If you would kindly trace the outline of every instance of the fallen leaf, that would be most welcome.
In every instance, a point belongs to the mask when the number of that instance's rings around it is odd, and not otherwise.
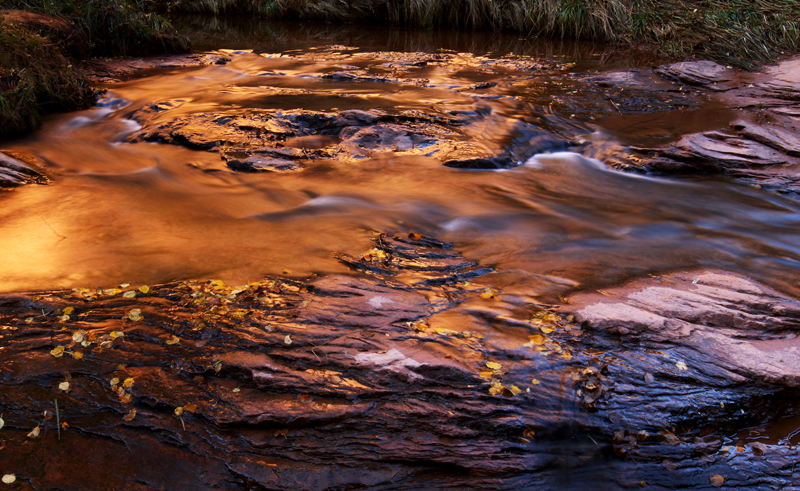
[[[57,358],[62,357],[65,349],[63,345],[58,345],[50,352],[53,356]]]
[[[174,345],[179,343],[180,342],[180,338],[174,335],[172,335],[172,337],[166,341],[166,344],[169,345]]]
[[[2,478],[2,482],[6,484],[11,484],[15,482],[16,478],[15,474],[4,474]]]
[[[533,385],[539,385],[540,383],[540,381],[538,379],[534,378],[534,380],[533,378],[531,382],[532,384]]]
[[[192,413],[196,412],[199,408],[197,404],[192,403],[188,403],[183,406],[185,411]]]
[[[533,439],[535,437],[535,433],[533,429],[529,428],[526,428],[523,432],[523,436],[527,438]]]
[[[517,395],[523,391],[516,386],[512,385],[510,389],[513,395]]]
[[[285,344],[290,345],[292,344],[292,340],[290,336],[291,335],[287,335],[284,339]]]
[[[38,425],[26,436],[29,438],[35,438],[39,436],[40,432],[40,428]]]
[[[494,362],[486,362],[486,367],[491,369],[494,370],[498,370],[502,368],[502,366],[500,363]]]
[[[135,298],[136,296],[136,292],[134,291],[125,291],[127,292],[123,293],[123,298]]]
[[[143,293],[146,294],[150,291],[150,288],[146,285],[140,286],[138,290]]]
[[[74,311],[74,307],[70,306],[65,308],[64,307],[63,314],[66,315],[71,315]]]
[[[2,415],[0,415],[0,428],[1,430],[4,425],[4,420],[2,419]]]
[[[183,407],[176,407],[174,411],[174,415],[179,417],[183,415],[184,409]]]
[[[710,476],[709,480],[711,485],[717,488],[718,488],[724,485],[725,479],[724,477],[718,474],[714,474]]]
[[[421,239],[421,235],[417,233],[409,233],[408,236],[408,238],[414,241],[417,241]]]
[[[70,383],[68,382],[63,382],[58,385],[58,388],[63,391],[69,391],[70,389]]]
[[[75,351],[71,353],[74,359],[78,360],[82,360],[84,356],[83,353]]]
[[[110,382],[112,389],[116,389],[116,386],[120,383],[120,379],[115,377],[110,380]]]
[[[141,309],[136,308],[138,309],[133,309],[129,312],[128,313],[127,318],[134,322],[137,321],[142,320]]]
[[[242,390],[238,387],[237,387],[231,390],[233,391],[231,392],[238,393]]]
[[[61,425],[62,429],[66,430],[67,428],[68,430],[69,426],[67,422],[62,422]]]
[[[86,334],[84,330],[79,330],[73,334],[72,338],[74,343],[81,343],[83,342],[85,338],[85,334]]]
[[[129,389],[133,387],[135,383],[135,382],[134,378],[126,378],[123,383],[123,387],[127,389]]]
[[[494,373],[493,371],[481,371],[479,374],[480,377],[486,379],[490,379],[493,377]]]
[[[651,373],[647,372],[649,373],[645,373],[644,379],[647,384],[652,384],[654,381],[654,377]]]
[[[677,369],[681,371],[685,371],[689,369],[688,368],[685,362],[681,361],[678,361],[676,364]]]
[[[136,409],[132,409],[122,418],[126,421],[131,421],[135,418],[136,414]]]

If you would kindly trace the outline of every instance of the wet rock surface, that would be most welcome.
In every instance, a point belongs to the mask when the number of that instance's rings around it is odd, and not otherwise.
[[[656,72],[669,79],[678,81],[712,93],[713,97],[739,110],[741,116],[727,127],[712,131],[687,134],[675,143],[656,147],[630,147],[632,153],[609,159],[610,164],[620,169],[645,171],[661,174],[722,174],[744,183],[763,187],[777,192],[795,194],[800,192],[798,149],[800,129],[795,108],[800,82],[797,60],[788,60],[776,66],[768,67],[761,73],[741,73],[710,61],[683,62],[658,68]]]
[[[22,185],[32,183],[46,183],[48,180],[42,171],[37,169],[36,167],[23,161],[24,156],[0,152],[0,188],[16,187]]]
[[[339,489],[356,486],[378,489],[415,489],[445,486],[452,489],[584,489],[588,479],[602,480],[604,489],[625,489],[632,485],[700,487],[719,476],[730,486],[767,489],[796,483],[798,449],[787,444],[740,444],[730,439],[737,430],[774,417],[798,399],[796,352],[789,349],[800,322],[799,302],[747,279],[718,272],[685,273],[594,294],[573,294],[564,309],[492,288],[492,270],[461,257],[452,245],[416,234],[397,236],[380,234],[365,254],[339,257],[359,273],[302,279],[275,277],[234,287],[215,281],[193,281],[138,288],[126,286],[98,291],[45,292],[0,296],[4,364],[0,372],[0,407],[5,423],[0,457],[5,469],[34,489],[106,486],[121,490],[166,485],[179,489]],[[731,348],[738,355],[726,360],[721,354]],[[26,436],[38,424],[40,436]]]

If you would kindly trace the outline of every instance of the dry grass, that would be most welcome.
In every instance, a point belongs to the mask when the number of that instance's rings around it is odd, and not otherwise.
[[[757,62],[772,60],[784,53],[794,53],[800,49],[800,3],[796,0],[694,0],[672,1],[642,0],[312,0],[153,0],[164,10],[189,12],[258,14],[274,18],[295,18],[359,23],[368,22],[431,28],[487,29],[519,32],[529,36],[563,37],[606,41],[650,48],[662,54],[677,57],[697,55],[748,68],[754,67]]]

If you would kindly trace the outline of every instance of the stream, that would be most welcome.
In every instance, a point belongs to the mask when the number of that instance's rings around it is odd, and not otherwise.
[[[773,301],[793,306],[800,295],[800,203],[796,198],[711,175],[658,176],[614,170],[607,162],[632,147],[651,147],[675,141],[686,134],[726,127],[738,114],[702,93],[659,78],[650,70],[655,60],[600,45],[492,34],[240,21],[184,20],[208,65],[154,67],[100,85],[104,91],[94,109],[51,117],[40,132],[2,145],[3,150],[43,163],[52,182],[0,194],[0,329],[2,412],[0,473],[12,471],[33,489],[356,489],[587,489],[717,487],[717,477],[747,489],[797,489],[800,428],[797,385],[748,378],[735,369],[712,364],[677,341],[603,333],[570,316],[571,295],[586,291],[614,297],[613,289],[634,281],[675,281],[680,272],[719,271],[769,286]],[[25,436],[38,423],[55,439],[55,422],[38,420],[56,398],[68,425],[57,440],[44,446]],[[50,355],[57,345],[72,354],[82,349],[73,334],[81,330],[101,336],[78,357]],[[685,284],[729,285],[699,273]],[[681,359],[698,372],[684,376]],[[54,388],[66,379],[69,392]]]

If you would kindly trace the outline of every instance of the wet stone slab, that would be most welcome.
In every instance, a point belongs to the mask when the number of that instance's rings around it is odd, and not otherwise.
[[[703,487],[719,476],[729,485],[757,489],[788,485],[798,478],[796,445],[740,444],[730,439],[739,429],[772,419],[797,398],[800,368],[793,345],[800,320],[800,303],[743,277],[708,271],[682,273],[606,290],[572,294],[564,306],[546,304],[491,286],[491,269],[463,258],[452,244],[413,234],[376,236],[373,248],[358,256],[339,256],[355,274],[297,279],[273,277],[234,287],[218,281],[193,281],[138,288],[27,293],[0,297],[0,346],[5,360],[0,371],[0,409],[5,423],[0,458],[4,469],[35,489],[85,487],[96,481],[121,490],[163,485],[183,489],[338,489],[360,485],[382,490],[445,486],[452,489],[584,489],[588,479],[602,479],[609,490],[641,485]],[[25,436],[38,424],[40,436]],[[58,440],[57,421],[65,425]]]

